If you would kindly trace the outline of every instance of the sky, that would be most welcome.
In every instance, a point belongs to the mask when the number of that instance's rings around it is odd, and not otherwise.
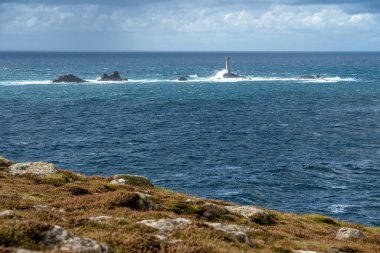
[[[0,0],[0,51],[25,51],[380,51],[380,0],[68,0],[64,1],[48,0]]]

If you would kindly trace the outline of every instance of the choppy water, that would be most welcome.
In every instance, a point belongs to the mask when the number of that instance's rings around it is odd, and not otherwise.
[[[228,53],[232,58],[232,67],[235,72],[247,76],[247,80],[231,81],[218,79],[218,71],[222,70],[226,53],[0,53],[0,154],[16,161],[42,160],[56,163],[60,166],[87,174],[137,173],[149,177],[155,184],[199,196],[223,199],[245,204],[257,204],[270,208],[301,213],[322,213],[342,219],[380,226],[380,197],[380,53]],[[73,73],[91,82],[84,84],[53,84],[49,81],[64,73]],[[95,80],[104,72],[109,73],[116,69],[131,81],[119,83],[103,83]],[[300,75],[321,74],[321,80],[299,80]],[[183,75],[189,76],[190,82],[177,82],[176,78]]]

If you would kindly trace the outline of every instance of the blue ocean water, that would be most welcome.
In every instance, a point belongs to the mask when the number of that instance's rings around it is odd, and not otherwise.
[[[0,154],[18,162],[37,160],[49,161],[81,173],[107,175],[119,173],[134,173],[147,176],[157,185],[203,197],[216,198],[244,204],[256,204],[269,208],[300,213],[321,213],[345,220],[380,226],[380,53],[37,53],[1,52],[0,58]],[[219,79],[226,55],[231,55],[233,71],[249,78],[236,81]],[[53,84],[49,81],[65,73],[72,73],[91,82],[84,84]],[[110,73],[115,70],[129,78],[129,82],[109,83],[95,81],[104,72]],[[322,78],[318,80],[297,79],[300,75],[319,74]],[[189,82],[177,82],[176,78],[185,75],[189,77]]]

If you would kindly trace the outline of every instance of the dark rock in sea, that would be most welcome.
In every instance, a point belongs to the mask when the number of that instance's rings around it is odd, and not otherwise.
[[[189,80],[185,77],[183,76],[181,77],[180,77],[176,80],[181,81],[187,81]]]
[[[239,75],[231,72],[223,74],[223,78],[241,78],[245,79],[245,77]]]
[[[317,76],[313,75],[302,75],[304,76],[300,76],[299,79],[319,79],[320,77],[320,75],[315,75]]]
[[[119,73],[118,71],[114,71],[111,75],[109,75],[105,73],[104,73],[100,79],[100,81],[128,81],[128,78],[122,78]]]
[[[73,83],[88,82],[72,74],[66,74],[64,75],[63,75],[59,77],[58,78],[53,80],[53,83],[70,82]]]

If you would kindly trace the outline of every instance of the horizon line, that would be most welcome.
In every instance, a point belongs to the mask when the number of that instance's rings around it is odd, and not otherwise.
[[[376,51],[354,50],[350,51],[318,50],[283,50],[285,51],[279,50],[262,50],[258,51],[250,50],[239,50],[235,51],[219,50],[120,50],[96,51],[88,50],[90,51],[84,50],[0,50],[0,53],[380,53],[380,50]]]

